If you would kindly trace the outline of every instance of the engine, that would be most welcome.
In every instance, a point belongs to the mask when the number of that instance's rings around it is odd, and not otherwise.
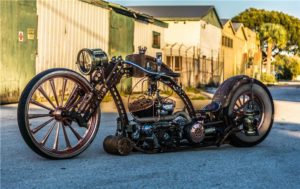
[[[183,111],[174,112],[176,104],[176,102],[170,98],[161,96],[159,87],[156,80],[152,78],[147,80],[147,89],[145,93],[143,90],[142,94],[131,101],[130,96],[129,97],[128,109],[133,118],[129,134],[131,139],[135,142],[136,146],[147,151],[159,151],[179,146],[183,144],[200,144],[205,137],[205,130],[203,122],[191,120],[189,114]],[[142,90],[143,88],[143,80],[139,80],[142,81]]]
[[[143,96],[130,103],[128,107],[133,116],[138,117],[146,117],[163,116],[170,115],[173,113],[176,103],[175,101],[169,98],[164,98],[159,96],[158,98],[153,99]]]
[[[185,126],[189,121],[185,112],[177,112],[173,115],[170,115],[156,122],[150,122],[150,118],[136,118],[137,124],[134,125],[133,130],[132,136],[131,136],[134,141],[139,141],[139,146],[146,150],[158,150],[164,147],[171,147],[177,144],[179,144],[184,134],[184,130]],[[151,119],[156,119],[155,117]]]

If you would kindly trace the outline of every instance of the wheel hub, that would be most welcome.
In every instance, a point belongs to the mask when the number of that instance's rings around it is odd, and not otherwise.
[[[64,114],[64,110],[63,112],[62,108],[58,108],[51,113],[57,121],[64,121],[65,117]]]

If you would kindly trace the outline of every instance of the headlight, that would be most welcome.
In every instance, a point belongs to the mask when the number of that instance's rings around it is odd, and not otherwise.
[[[88,75],[98,67],[100,66],[108,63],[108,58],[106,53],[101,49],[89,49],[85,48],[85,49],[80,50],[77,56],[77,59],[76,64],[77,64],[79,69],[82,74]]]

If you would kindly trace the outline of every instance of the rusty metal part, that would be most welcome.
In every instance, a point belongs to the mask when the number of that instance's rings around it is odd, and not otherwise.
[[[213,101],[219,102],[223,105],[221,106],[224,107],[228,106],[229,103],[232,96],[237,89],[237,88],[243,84],[251,82],[251,78],[245,75],[239,75],[230,78],[223,82],[218,88],[213,97]]]
[[[111,154],[120,155],[127,155],[132,151],[133,147],[132,142],[127,137],[119,136],[114,136],[110,135],[106,137],[103,142],[103,147],[106,152]]]
[[[138,112],[149,108],[153,106],[154,102],[152,99],[148,98],[144,97],[146,96],[141,96],[141,99],[140,97],[136,100],[132,101],[134,102],[129,103],[128,108],[130,112]]]
[[[84,94],[89,94],[91,89],[83,80],[71,73],[67,74],[63,70],[48,76],[46,75],[40,83],[32,89],[32,94],[29,99],[26,106],[28,107],[26,111],[28,123],[27,128],[31,138],[36,145],[36,147],[44,153],[53,158],[63,158],[71,156],[79,151],[87,145],[93,137],[97,129],[99,121],[98,112],[95,112],[86,123],[87,127],[78,127],[79,123],[77,125],[70,116],[66,114],[69,110],[74,111],[74,106],[77,106],[77,102],[81,100],[80,97]],[[61,98],[58,96],[52,98],[46,93],[41,93],[47,101],[37,102],[34,98],[40,91],[44,91],[44,87],[45,83],[49,82],[54,94],[56,89],[60,89],[60,86],[56,86],[59,80],[63,80],[62,89],[63,93]],[[66,96],[66,90],[72,83],[74,87],[69,96]],[[41,108],[38,115],[31,113],[37,108],[31,106],[32,104]],[[53,109],[48,107],[48,103],[54,105]],[[67,97],[66,103],[62,97]],[[72,137],[76,140],[71,140]],[[43,112],[50,112],[47,114]]]

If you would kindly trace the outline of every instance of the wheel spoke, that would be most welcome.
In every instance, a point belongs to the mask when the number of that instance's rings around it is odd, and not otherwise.
[[[72,92],[71,92],[65,105],[64,108],[68,107],[73,95],[74,95],[75,91],[76,91],[78,87],[75,83],[75,86],[73,88]]]
[[[243,105],[236,109],[236,111],[240,111],[246,106],[249,101],[248,99]]]
[[[237,103],[239,102],[236,102],[234,107],[237,107],[237,109],[240,109],[241,106]]]
[[[63,107],[63,104],[65,92],[67,81],[67,79],[65,78],[63,78],[63,82],[62,91],[61,103],[61,107]]]
[[[56,92],[55,85],[53,79],[51,79],[49,80],[50,84],[50,85],[52,89],[54,96],[57,106],[59,106],[58,98]]]
[[[75,135],[78,140],[81,140],[82,138],[78,132],[70,125],[68,125],[73,134]]]
[[[55,121],[49,130],[48,130],[46,134],[40,143],[40,144],[45,145],[45,144],[47,141],[53,129],[57,122]]]
[[[49,114],[28,114],[28,119],[31,119],[45,117],[50,117],[53,115]]]
[[[243,104],[241,101],[241,98],[238,98],[238,101],[240,105],[240,107],[244,105]]]
[[[65,128],[65,125],[62,125],[63,131],[64,136],[67,147],[67,149],[71,148],[71,145],[69,140],[68,135]]]
[[[31,130],[32,133],[34,134],[41,130],[43,128],[55,119],[53,118],[50,119],[42,124]]]
[[[41,94],[45,97],[55,110],[56,107],[50,99],[42,87],[41,85],[38,89]]]
[[[51,111],[52,111],[54,110],[50,108],[45,105],[41,104],[43,103],[38,102],[33,99],[30,99],[30,103],[31,103],[38,106],[48,110]]]
[[[59,134],[60,124],[61,123],[57,124],[56,129],[55,138],[54,142],[53,147],[52,149],[57,151],[59,142]]]

